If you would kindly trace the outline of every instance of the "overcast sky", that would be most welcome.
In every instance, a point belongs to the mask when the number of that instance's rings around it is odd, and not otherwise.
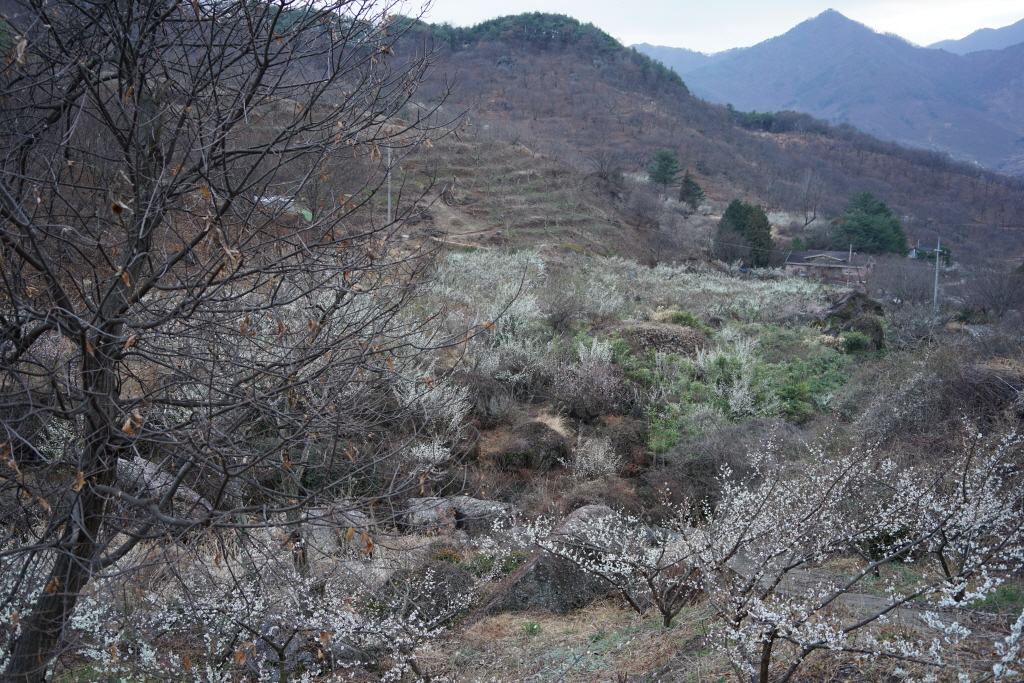
[[[585,22],[591,22],[627,45],[644,42],[711,52],[737,47],[746,47],[783,33],[802,21],[831,8],[878,31],[894,33],[922,46],[945,39],[959,39],[980,28],[1000,28],[1024,18],[1024,4],[1019,0],[591,0],[505,0],[498,2],[475,0],[434,0],[425,17],[426,21],[466,26],[499,16],[534,11],[566,14]]]

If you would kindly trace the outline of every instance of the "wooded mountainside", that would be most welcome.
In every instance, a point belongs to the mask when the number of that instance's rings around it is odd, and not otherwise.
[[[954,160],[939,152],[904,147],[866,134],[847,124],[832,125],[805,114],[749,115],[693,97],[673,73],[594,28],[565,17],[531,14],[493,20],[476,27],[457,29],[417,24],[416,43],[428,37],[446,48],[424,92],[458,77],[455,99],[445,106],[469,110],[477,136],[521,143],[567,166],[567,172],[594,173],[599,158],[613,157],[624,172],[641,173],[658,149],[671,149],[718,202],[740,198],[764,205],[769,211],[788,214],[799,228],[812,217],[838,216],[852,194],[868,190],[888,203],[903,220],[910,242],[932,243],[941,233],[954,250],[973,257],[1018,255],[1018,230],[1024,226],[1024,181]],[[629,199],[609,196],[610,203],[623,207]]]

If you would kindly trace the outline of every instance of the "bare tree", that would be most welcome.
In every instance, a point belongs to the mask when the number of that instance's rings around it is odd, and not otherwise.
[[[807,168],[804,173],[799,189],[799,201],[800,209],[804,216],[804,224],[805,228],[817,219],[818,208],[825,186],[825,180],[821,173],[815,169]]]
[[[435,386],[423,353],[439,345],[429,311],[413,311],[415,287],[430,254],[399,255],[388,247],[400,223],[384,221],[382,156],[407,153],[429,132],[415,122],[392,124],[433,62],[428,51],[395,65],[396,32],[387,6],[365,0],[185,3],[163,0],[23,1],[3,26],[3,42],[15,45],[0,76],[0,134],[4,151],[0,176],[0,441],[7,474],[0,481],[4,520],[0,557],[8,581],[0,605],[21,619],[0,643],[7,664],[0,681],[42,682],[85,586],[99,574],[131,570],[123,564],[144,540],[178,538],[200,527],[243,529],[269,523],[298,523],[304,509],[346,492],[384,500],[422,483],[430,468],[406,467],[399,458],[430,427],[437,404],[425,398]],[[312,222],[295,201],[317,197]],[[339,169],[355,169],[340,186],[327,184]]]
[[[1000,320],[1010,311],[1024,309],[1024,274],[1018,272],[1004,273],[990,271],[970,274],[966,277],[963,292],[964,301],[969,307]]]
[[[621,154],[614,150],[606,148],[599,148],[593,150],[585,156],[586,167],[600,179],[610,182],[618,182],[622,177],[622,167],[623,159]]]
[[[622,208],[623,212],[632,223],[639,228],[656,228],[664,212],[664,205],[657,195],[644,186],[638,185],[632,189],[627,200]]]
[[[934,268],[929,268],[926,262],[895,256],[884,255],[879,257],[870,275],[870,286],[886,298],[894,300],[902,304],[931,304],[934,293]]]

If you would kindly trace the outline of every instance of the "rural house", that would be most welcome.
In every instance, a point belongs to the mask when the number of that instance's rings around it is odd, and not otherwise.
[[[799,276],[816,278],[825,281],[840,283],[846,283],[863,291],[865,290],[867,277],[875,263],[871,257],[859,256],[856,252],[844,251],[810,250],[808,251],[791,251],[787,257],[785,264],[786,271]]]

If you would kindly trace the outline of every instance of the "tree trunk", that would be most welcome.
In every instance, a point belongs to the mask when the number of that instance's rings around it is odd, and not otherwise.
[[[83,384],[89,397],[86,419],[86,442],[82,459],[78,491],[67,520],[65,530],[55,546],[57,555],[44,588],[37,598],[29,616],[23,623],[21,634],[12,641],[11,656],[0,683],[44,683],[49,663],[58,653],[61,638],[82,590],[91,578],[95,561],[103,549],[100,531],[104,521],[107,498],[95,490],[95,486],[110,486],[115,484],[120,439],[114,421],[119,385],[116,374],[115,344],[109,342],[102,344],[85,342],[92,353],[83,354],[85,362],[82,370]]]
[[[762,645],[762,653],[760,662],[759,683],[768,683],[770,670],[772,649],[776,632],[773,628]]]

